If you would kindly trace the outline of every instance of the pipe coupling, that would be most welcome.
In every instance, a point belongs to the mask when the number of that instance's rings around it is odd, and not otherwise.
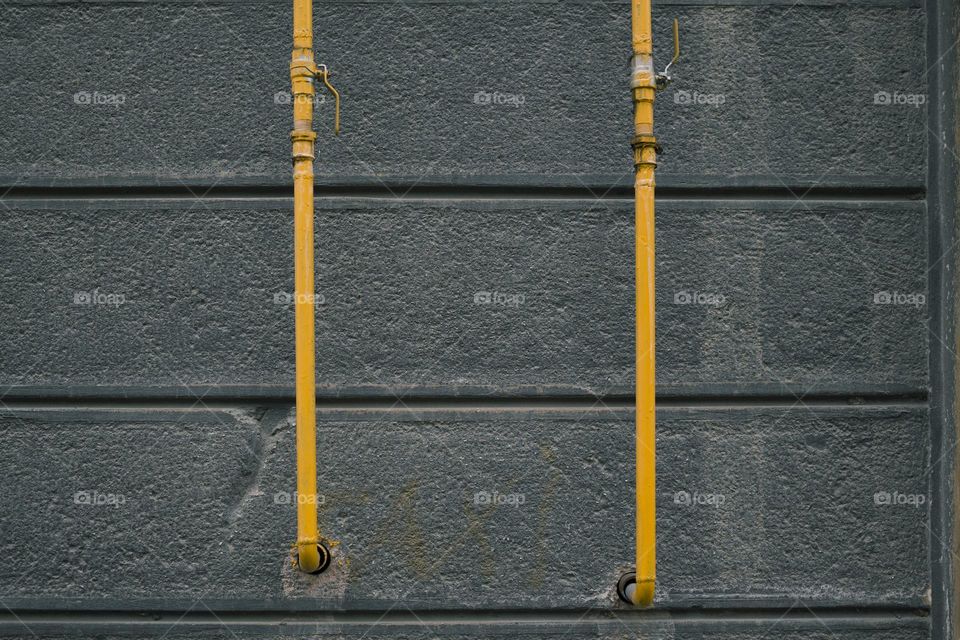
[[[643,54],[634,54],[631,59],[631,86],[633,89],[644,88],[656,89],[656,73],[654,69],[653,57],[652,54],[645,53]]]
[[[292,149],[292,156],[295,161],[299,159],[308,159],[313,160],[315,157],[314,148],[317,135],[315,131],[295,129],[291,131]]]
[[[662,153],[662,149],[657,141],[655,136],[647,134],[639,134],[634,136],[631,141],[631,145],[633,149],[635,170],[645,166],[657,167],[657,156]]]

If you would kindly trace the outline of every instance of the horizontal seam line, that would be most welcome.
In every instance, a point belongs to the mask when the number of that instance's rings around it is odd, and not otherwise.
[[[533,609],[461,611],[415,610],[411,613],[371,611],[362,610],[341,612],[307,611],[294,612],[261,610],[213,610],[209,613],[174,610],[114,611],[80,610],[41,611],[12,608],[0,615],[0,624],[16,623],[19,618],[26,622],[57,624],[66,622],[77,624],[170,625],[162,616],[180,617],[180,624],[262,624],[301,623],[339,625],[368,625],[372,623],[401,625],[444,624],[488,625],[493,624],[553,623],[562,624],[580,623],[585,624],[631,622],[649,623],[666,622],[684,622],[701,623],[739,621],[745,622],[779,620],[809,622],[821,620],[852,623],[874,621],[903,623],[903,614],[912,614],[921,619],[930,608],[905,605],[865,605],[861,607],[805,606],[803,610],[782,606],[751,608],[720,608],[709,610],[692,607],[670,607],[639,611],[625,609],[601,611],[594,614],[582,609],[556,610]],[[160,619],[144,620],[143,613],[151,613]]]
[[[395,395],[346,398],[316,398],[317,410],[373,410],[403,412],[413,410],[461,411],[466,410],[526,411],[537,410],[587,410],[599,405],[612,409],[633,409],[634,399],[630,396],[510,397],[430,397],[411,395],[402,396],[403,407],[397,407]],[[876,394],[841,395],[835,396],[814,395],[797,397],[792,395],[747,397],[657,397],[657,407],[663,409],[728,409],[732,410],[810,408],[893,408],[924,408],[928,406],[927,393],[891,396]],[[188,408],[197,404],[194,397],[121,396],[79,397],[25,397],[9,394],[3,398],[3,404],[11,409],[56,408],[80,408],[143,407]],[[247,406],[291,406],[296,399],[292,392],[287,397],[236,396],[211,398],[204,394],[204,406],[211,408],[233,408]]]
[[[314,193],[318,199],[435,200],[633,200],[633,187],[612,185],[591,187],[448,186],[420,187],[414,185],[396,184],[383,187],[362,185],[350,186],[316,186]],[[292,186],[236,187],[216,187],[211,189],[198,185],[190,188],[167,187],[128,187],[10,188],[1,199],[9,203],[24,202],[93,201],[215,200],[292,200]],[[689,187],[677,186],[658,187],[656,196],[663,201],[707,200],[796,201],[881,202],[920,202],[925,198],[925,189],[912,187],[810,187],[800,184],[792,186]]]

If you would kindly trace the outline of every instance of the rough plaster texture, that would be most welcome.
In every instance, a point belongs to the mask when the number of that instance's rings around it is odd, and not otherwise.
[[[280,408],[265,413],[155,410],[19,411],[2,416],[2,463],[10,481],[1,508],[21,515],[3,524],[7,552],[0,560],[0,595],[9,605],[41,602],[97,609],[188,606],[195,597],[216,608],[387,609],[396,602],[415,609],[526,609],[617,607],[613,584],[632,556],[632,412],[587,407],[579,410],[395,411],[320,411],[320,528],[336,543],[334,571],[308,578],[290,569],[294,442],[291,414]],[[926,589],[926,512],[923,504],[898,503],[896,496],[925,494],[927,458],[924,411],[880,409],[797,409],[661,411],[658,441],[660,604],[717,607],[739,597],[762,603],[791,594],[811,604],[868,602],[921,607]],[[51,567],[43,559],[49,548],[63,543],[63,562]]]
[[[327,395],[355,385],[380,396],[418,388],[455,393],[630,393],[633,383],[632,205],[628,202],[478,202],[400,204],[357,200],[322,204],[317,216],[318,380]],[[288,205],[197,207],[156,204],[142,208],[18,208],[0,220],[0,228],[10,241],[0,279],[9,294],[0,304],[11,320],[0,340],[0,383],[7,385],[275,385],[291,389],[293,375],[292,271],[291,223]],[[708,389],[799,389],[810,392],[892,387],[916,392],[926,387],[926,304],[896,302],[925,292],[926,233],[922,207],[915,203],[809,204],[799,209],[785,203],[668,202],[660,205],[658,232],[658,381],[665,393],[694,395]],[[893,304],[876,303],[887,292]]]
[[[334,569],[318,578],[300,576],[288,566],[293,535],[292,311],[283,298],[292,288],[289,140],[289,3],[270,0],[75,1],[9,0],[0,6],[0,190],[0,385],[0,636],[39,638],[628,638],[744,640],[918,640],[929,637],[931,452],[928,422],[928,275],[926,109],[902,101],[928,92],[924,5],[911,0],[682,2],[655,6],[655,37],[664,59],[671,17],[681,18],[684,57],[675,83],[657,102],[658,134],[665,148],[657,179],[669,197],[658,200],[659,541],[659,594],[655,612],[633,613],[615,599],[614,583],[632,561],[632,414],[624,407],[632,389],[632,230],[627,2],[317,1],[317,58],[331,66],[345,97],[343,136],[329,136],[331,102],[319,104],[317,180],[326,193],[392,197],[320,198],[317,205],[319,443],[322,529],[338,542]],[[158,184],[209,196],[177,199]]]
[[[377,182],[400,176],[422,182],[591,184],[630,183],[628,66],[629,2],[583,2],[562,2],[562,11],[539,2],[316,3],[318,58],[332,67],[344,95],[342,136],[321,135],[317,170],[320,181]],[[0,150],[0,175],[18,184],[243,183],[289,183],[290,106],[287,102],[290,23],[288,2],[55,3],[12,3],[0,17],[6,58],[18,60],[8,70],[0,111],[7,140]],[[655,35],[666,56],[672,16],[682,20],[684,55],[675,84],[658,98],[659,136],[667,152],[659,172],[661,184],[760,182],[922,185],[925,167],[925,110],[909,105],[875,105],[876,92],[915,94],[924,93],[923,32],[923,10],[913,6],[792,6],[670,6],[656,12]],[[74,95],[123,95],[123,103],[76,104]],[[331,128],[331,100],[318,108],[319,128]],[[46,71],[53,66],[64,81],[51,87]]]

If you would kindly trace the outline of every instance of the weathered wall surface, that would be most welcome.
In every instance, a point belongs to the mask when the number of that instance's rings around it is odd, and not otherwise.
[[[658,97],[657,118],[664,154],[658,176],[659,591],[655,611],[636,613],[616,600],[615,582],[632,564],[633,235],[628,90],[629,2],[590,1],[348,0],[315,3],[318,60],[331,66],[344,94],[342,136],[331,136],[331,103],[319,104],[317,232],[318,416],[322,530],[337,542],[333,569],[315,578],[292,572],[288,554],[295,533],[291,202],[289,195],[289,4],[270,0],[9,0],[0,7],[0,55],[6,66],[0,100],[0,247],[0,470],[0,637],[555,638],[918,639],[931,637],[931,475],[941,453],[931,450],[928,283],[940,260],[929,251],[926,6],[912,0],[674,2],[655,6],[657,45],[667,52],[671,18],[680,17],[684,54],[674,85]]]

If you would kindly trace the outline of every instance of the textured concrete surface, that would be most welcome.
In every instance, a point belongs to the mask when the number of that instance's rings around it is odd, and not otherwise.
[[[342,136],[330,136],[332,101],[319,107],[320,145],[317,170],[321,180],[373,183],[404,175],[420,182],[597,184],[630,183],[629,3],[564,1],[562,10],[537,2],[460,3],[323,2],[316,7],[318,57],[333,68],[344,95]],[[283,99],[289,89],[289,6],[284,2],[27,3],[11,3],[0,17],[0,31],[18,35],[5,39],[0,50],[10,64],[0,100],[0,125],[8,138],[0,150],[0,184],[289,183],[290,106]],[[655,36],[665,61],[672,17],[682,20],[683,56],[675,84],[658,98],[659,137],[667,152],[658,175],[661,184],[761,182],[774,187],[786,183],[922,185],[925,172],[925,111],[893,97],[924,94],[925,68],[923,42],[923,9],[914,6],[788,5],[780,6],[672,6],[656,12]],[[892,105],[874,104],[878,92],[890,93]],[[52,67],[64,81],[53,86],[47,80]]]
[[[17,516],[3,521],[4,554],[0,559],[0,597],[9,607],[184,610],[199,598],[212,609],[387,609],[398,604],[415,609],[617,608],[615,581],[632,562],[632,413],[588,406],[566,410],[320,411],[319,433],[320,528],[336,543],[333,568],[317,578],[293,572],[288,555],[295,518],[292,415],[283,407],[261,413],[130,409],[17,411],[3,414],[0,461],[9,481],[0,508]],[[923,606],[927,585],[926,411],[917,409],[663,410],[658,436],[659,606],[720,606],[800,598],[810,606],[858,603]],[[44,561],[51,548],[60,549],[60,563]]]
[[[360,386],[368,393],[430,389],[435,393],[503,393],[526,389],[541,393],[630,393],[633,385],[632,203],[624,201],[399,203],[359,200],[322,203],[317,219],[317,376],[325,395]],[[67,388],[76,385],[293,385],[292,234],[289,205],[186,205],[112,203],[77,207],[51,203],[51,209],[17,206],[0,216],[0,231],[9,239],[0,279],[7,294],[0,303],[9,325],[0,338],[0,384]],[[658,223],[658,381],[663,391],[696,395],[711,389],[829,391],[894,387],[917,393],[926,387],[926,231],[920,203],[778,203],[674,201],[660,204]],[[890,305],[876,302],[889,293]]]
[[[928,409],[931,299],[942,275],[927,208],[927,137],[939,124],[922,103],[943,93],[925,42],[926,4],[915,0],[685,0],[656,4],[654,33],[663,67],[672,17],[680,17],[684,57],[657,103],[657,132],[665,149],[658,172],[658,288],[658,484],[659,584],[656,610],[637,614],[616,600],[615,581],[633,562],[633,425],[632,248],[628,3],[624,1],[331,0],[315,3],[318,60],[329,64],[344,95],[342,137],[330,136],[332,102],[318,104],[317,216],[319,444],[322,529],[336,542],[334,568],[318,578],[294,573],[288,560],[295,529],[294,467],[291,216],[289,146],[289,2],[277,0],[8,0],[0,5],[0,128],[0,439],[0,637],[59,638],[628,638],[740,640],[917,640],[930,637],[936,599],[937,461]]]

